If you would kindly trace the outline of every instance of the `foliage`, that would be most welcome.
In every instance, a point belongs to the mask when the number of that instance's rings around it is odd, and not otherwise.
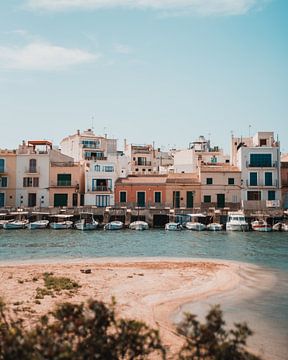
[[[89,301],[87,306],[76,304],[65,303],[60,306],[52,313],[42,317],[34,329],[26,330],[21,319],[15,320],[8,318],[4,305],[0,301],[0,360],[13,360],[17,359],[26,360],[64,360],[101,359],[114,360],[123,359],[127,360],[147,358],[152,353],[158,353],[165,360],[165,350],[162,344],[157,330],[151,329],[145,324],[136,320],[117,319],[115,312],[115,302],[107,306],[102,301]]]
[[[260,358],[250,353],[246,349],[247,338],[252,335],[252,332],[249,328],[246,323],[238,323],[234,325],[234,329],[226,330],[222,312],[219,305],[212,307],[206,317],[206,323],[202,324],[197,320],[195,315],[186,313],[183,321],[178,325],[177,330],[181,335],[184,335],[186,340],[179,354],[179,360],[260,360]]]

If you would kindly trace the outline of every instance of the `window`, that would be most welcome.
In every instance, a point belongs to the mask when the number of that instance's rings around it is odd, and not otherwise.
[[[204,195],[204,203],[211,203],[211,195]]]
[[[28,207],[35,207],[36,205],[36,201],[37,197],[36,193],[29,193],[28,196]]]
[[[154,193],[154,202],[157,203],[161,203],[161,192],[157,191]]]
[[[255,172],[251,172],[250,175],[250,186],[257,186],[257,173]]]
[[[110,196],[108,195],[96,195],[96,206],[101,207],[111,206],[110,205]]]
[[[207,185],[210,184],[208,185],[213,184],[213,178],[206,178],[206,183]]]
[[[7,187],[7,177],[0,177],[0,187]]]
[[[0,173],[3,172],[1,173],[5,172],[5,159],[0,159]]]
[[[82,143],[83,148],[87,148],[98,149],[100,146],[100,141],[98,140],[83,140]]]
[[[29,162],[29,173],[35,173],[37,172],[37,168],[36,163],[37,165],[36,159],[30,159]]]
[[[100,165],[95,165],[94,170],[96,172],[100,172],[101,170],[101,169]]]
[[[234,185],[235,183],[235,179],[233,178],[228,178],[228,185]]]
[[[126,203],[127,201],[127,195],[126,191],[120,191],[120,203]]]
[[[270,200],[271,201],[276,199],[275,192],[276,191],[268,191],[268,200]]]
[[[250,167],[271,167],[272,165],[272,155],[270,154],[250,154]]]
[[[114,172],[114,166],[110,165],[105,165],[107,166],[103,166],[103,171],[106,172]]]
[[[23,187],[39,187],[39,178],[37,177],[34,178],[30,177],[24,177],[23,180]]]
[[[180,191],[173,191],[173,207],[175,208],[179,208],[180,206]]]
[[[260,146],[266,146],[267,144],[267,139],[260,139]]]
[[[146,196],[145,192],[137,192],[137,206],[141,207],[145,207],[145,202],[146,202],[145,200]]]
[[[248,191],[247,194],[247,200],[250,201],[257,201],[261,200],[261,192],[259,191]]]
[[[265,186],[272,186],[272,173],[270,172],[265,172]]]
[[[71,174],[57,174],[57,186],[71,186]]]

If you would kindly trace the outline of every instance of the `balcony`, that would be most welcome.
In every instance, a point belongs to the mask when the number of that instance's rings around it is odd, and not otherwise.
[[[256,188],[268,188],[270,187],[277,188],[279,187],[279,183],[278,180],[274,180],[269,184],[264,183],[266,182],[260,181],[256,184],[251,184],[247,179],[246,181],[246,185],[247,187]]]
[[[92,186],[92,191],[95,192],[110,192],[113,190],[109,187],[105,186],[94,186],[93,188]]]
[[[139,162],[135,161],[133,162],[134,166],[147,167],[148,167],[152,166],[152,162],[151,161],[141,162],[141,161]]]
[[[64,187],[62,188],[66,187],[79,189],[79,183],[66,180],[60,180],[56,181],[51,181],[50,186],[51,187],[60,187],[58,188]]]
[[[40,173],[40,169],[41,168],[32,166],[25,168],[25,173],[28,174],[38,174]]]
[[[246,167],[249,168],[277,168],[279,164],[279,162],[278,161],[274,161],[269,164],[268,163],[266,164],[260,164],[250,163],[247,161],[246,163]]]

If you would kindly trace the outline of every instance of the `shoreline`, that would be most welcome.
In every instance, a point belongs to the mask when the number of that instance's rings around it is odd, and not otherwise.
[[[53,309],[58,304],[65,301],[84,302],[91,298],[95,298],[109,303],[113,295],[116,300],[116,308],[119,316],[144,320],[150,327],[159,328],[161,338],[172,354],[178,351],[182,342],[180,337],[176,335],[174,322],[175,316],[185,305],[207,299],[212,300],[220,294],[230,295],[241,294],[241,298],[255,296],[256,291],[241,293],[241,287],[245,281],[250,288],[249,277],[261,268],[255,265],[234,261],[213,259],[169,258],[147,258],[113,258],[103,257],[95,259],[75,259],[59,263],[59,259],[53,262],[33,261],[29,263],[9,262],[0,262],[0,294],[9,307],[16,309],[24,319],[27,326],[32,326],[40,316]],[[79,283],[81,287],[77,293],[73,296],[63,293],[55,298],[46,295],[40,304],[35,304],[36,288],[44,285],[43,272],[52,272],[56,276],[66,276]],[[274,277],[266,278],[266,286],[272,286]],[[81,269],[91,269],[91,274],[82,274]],[[37,281],[32,280],[37,277]]]

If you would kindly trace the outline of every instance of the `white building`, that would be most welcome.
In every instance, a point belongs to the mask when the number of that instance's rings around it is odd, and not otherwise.
[[[60,142],[61,152],[66,155],[71,156],[75,162],[80,162],[94,160],[105,160],[108,154],[117,154],[117,139],[108,139],[106,135],[104,137],[96,135],[91,128],[81,133],[79,129],[76,133],[65,138]]]
[[[281,168],[280,157],[280,145],[278,141],[275,141],[273,132],[257,132],[254,137],[242,138],[238,138],[232,137],[232,144],[231,161],[233,165],[238,166],[241,172],[241,192],[242,204],[244,208],[249,209],[260,210],[269,207],[276,207],[280,206],[281,198],[281,176],[280,172]]]
[[[128,175],[127,171],[128,165],[128,157],[123,154],[119,152],[118,154],[114,155],[108,155],[107,159],[101,160],[90,161],[86,163],[85,182],[85,205],[95,206],[102,207],[111,206],[115,205],[115,200],[114,193],[115,183],[118,178],[122,178]]]
[[[210,145],[210,141],[206,140],[204,136],[200,136],[197,140],[189,144],[189,149],[177,150],[174,154],[174,173],[192,173],[196,171],[200,166],[205,165],[212,165],[229,164],[230,161],[228,156],[224,154],[223,150],[216,146],[212,148]]]

